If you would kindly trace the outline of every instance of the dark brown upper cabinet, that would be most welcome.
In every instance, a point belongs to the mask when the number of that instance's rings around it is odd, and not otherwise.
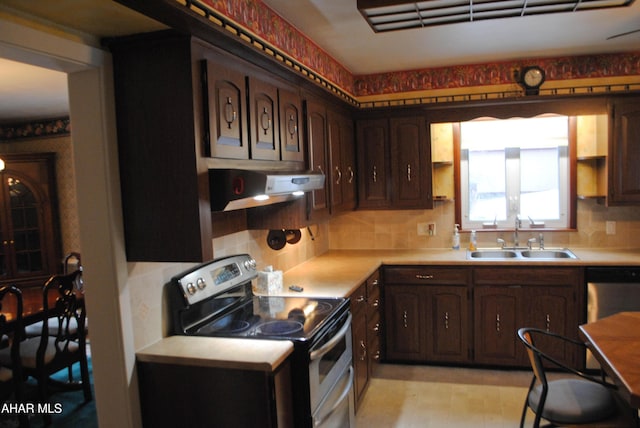
[[[330,180],[329,186],[331,198],[331,212],[336,213],[355,209],[356,203],[356,186],[354,133],[353,122],[348,114],[333,110],[329,110],[327,115],[328,119],[329,149],[329,172],[326,179]]]
[[[616,99],[613,104],[613,144],[610,144],[609,153],[609,190],[608,201],[609,205],[636,205],[640,203],[640,170],[638,166],[640,162],[640,103],[637,97]]]
[[[422,117],[408,117],[406,118],[394,118],[390,120],[391,130],[391,171],[393,187],[392,194],[392,207],[397,208],[433,208],[431,181],[431,151],[426,126],[426,119]]]
[[[250,115],[251,133],[251,158],[258,160],[269,160],[276,161],[280,160],[280,142],[278,114],[278,91],[277,87],[261,80],[255,77],[251,76],[248,81],[251,111]]]
[[[303,163],[305,158],[304,142],[300,131],[303,118],[301,103],[301,99],[297,92],[280,88],[278,91],[280,128],[279,129],[281,145],[280,144],[281,156],[282,161],[291,161]]]
[[[226,67],[211,60],[202,60],[201,64],[204,84],[203,88],[205,104],[204,112],[205,142],[205,155],[220,158],[249,159],[249,138],[247,128],[246,84],[244,76],[232,69]]]
[[[389,123],[387,119],[366,119],[357,121],[356,125],[357,135],[357,145],[359,178],[358,183],[359,188],[358,205],[359,209],[367,209],[386,208],[390,206],[390,186],[388,182],[389,178]]]
[[[316,101],[306,100],[306,130],[309,155],[309,170],[327,175],[328,166],[327,157],[328,133],[326,106],[322,103]],[[309,215],[311,219],[320,220],[329,216],[328,178],[325,178],[325,186],[321,189],[312,191],[310,197],[310,213]]]

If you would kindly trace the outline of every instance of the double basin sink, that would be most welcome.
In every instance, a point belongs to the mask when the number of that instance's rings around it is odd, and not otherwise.
[[[576,255],[568,249],[540,249],[540,250],[524,248],[510,248],[498,249],[480,249],[467,252],[467,259],[476,260],[480,259],[485,260],[547,260],[570,259],[577,259]]]

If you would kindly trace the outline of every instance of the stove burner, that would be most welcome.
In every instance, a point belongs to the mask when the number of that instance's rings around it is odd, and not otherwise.
[[[315,309],[314,312],[316,314],[322,314],[330,312],[333,308],[332,304],[328,302],[318,302],[318,304]]]
[[[297,332],[303,329],[303,323],[297,321],[287,320],[276,320],[267,322],[261,325],[257,329],[257,335],[269,335],[282,336],[292,334]]]
[[[219,333],[232,334],[241,332],[248,329],[250,327],[250,323],[248,321],[240,320],[235,320],[229,321],[222,319],[200,329],[199,332],[201,334],[206,333],[210,334]]]

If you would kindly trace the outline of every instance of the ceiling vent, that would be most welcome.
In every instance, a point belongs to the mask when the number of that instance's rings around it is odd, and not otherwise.
[[[420,2],[401,0],[357,0],[357,8],[375,32],[384,32],[483,20],[554,13],[562,13],[596,9],[629,6],[635,0],[481,0],[429,0]]]

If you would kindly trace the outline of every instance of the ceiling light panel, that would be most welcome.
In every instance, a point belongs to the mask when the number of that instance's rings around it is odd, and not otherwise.
[[[435,0],[416,2],[401,0],[357,0],[358,9],[368,23],[375,32],[383,32],[472,21],[554,13],[565,13],[577,11],[629,6],[636,0],[482,0]]]

